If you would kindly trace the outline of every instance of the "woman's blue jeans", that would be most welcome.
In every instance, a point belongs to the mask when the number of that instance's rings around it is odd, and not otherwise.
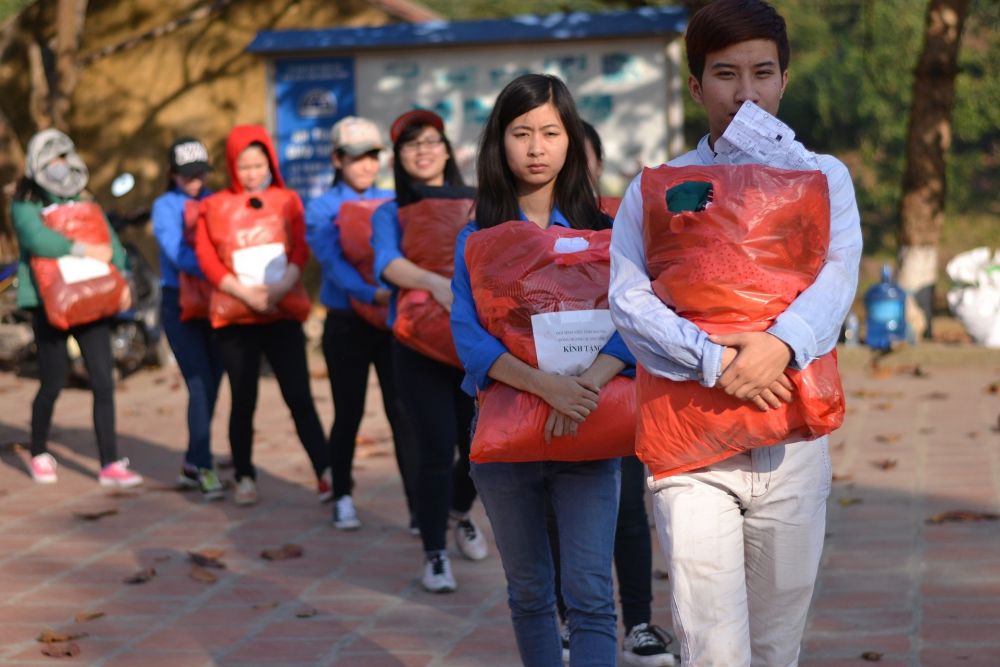
[[[187,413],[188,431],[189,437],[185,463],[198,468],[212,468],[213,463],[210,445],[210,427],[223,371],[221,355],[208,320],[191,320],[183,323],[180,319],[179,291],[165,286],[162,290],[161,315],[162,325],[187,387],[189,396]]]
[[[546,525],[546,499],[554,509],[561,548],[561,578],[570,635],[571,667],[616,665],[617,655],[616,617],[613,597],[612,564],[620,485],[620,459],[586,462],[557,462],[472,464],[471,473],[491,523],[507,579],[509,606],[522,663],[527,667],[561,667],[561,651],[554,585],[554,569]]]

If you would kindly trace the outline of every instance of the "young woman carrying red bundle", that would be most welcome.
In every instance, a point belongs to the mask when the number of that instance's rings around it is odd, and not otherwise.
[[[211,297],[210,318],[220,345],[224,366],[230,382],[232,397],[229,434],[237,483],[234,499],[237,504],[249,505],[257,502],[256,473],[251,461],[253,425],[262,355],[267,357],[295,423],[297,433],[310,458],[321,495],[329,492],[324,479],[329,464],[325,438],[311,395],[302,322],[307,316],[311,305],[299,279],[308,256],[301,203],[294,191],[285,188],[271,141],[263,127],[252,125],[235,127],[227,139],[226,154],[231,186],[201,202],[195,245],[199,264],[206,278],[216,287]]]
[[[466,244],[495,227],[523,225],[526,239],[539,228],[566,227],[569,241],[582,236],[572,231],[609,229],[611,220],[601,213],[586,160],[582,124],[566,85],[556,77],[533,74],[516,78],[500,93],[483,133],[477,167],[479,182],[475,220],[458,238],[451,317],[455,343],[467,373],[463,386],[470,394],[496,381],[541,398],[549,409],[549,416],[537,438],[540,450],[544,451],[545,443],[576,434],[598,406],[602,387],[635,362],[617,335],[613,333],[587,368],[575,376],[546,373],[520,359],[482,325],[466,260]],[[621,470],[617,453],[591,461],[534,460],[519,462],[473,463],[471,472],[490,519],[506,573],[510,611],[523,664],[558,667],[562,654],[554,589],[554,568],[546,527],[546,503],[550,501],[555,513],[561,547],[562,587],[567,606],[572,665],[610,665],[616,663],[616,628],[611,569]]]

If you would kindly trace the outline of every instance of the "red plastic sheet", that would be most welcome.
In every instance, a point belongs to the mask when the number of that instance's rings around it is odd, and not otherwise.
[[[819,171],[789,171],[755,165],[663,167],[643,171],[644,233],[647,266],[655,293],[673,310],[711,334],[764,331],[816,277],[824,263],[829,243],[830,210],[827,179]],[[834,352],[811,363],[805,371],[785,371],[795,388],[795,401],[764,412],[715,388],[705,388],[697,382],[675,382],[653,376],[639,367],[636,381],[639,403],[636,452],[658,478],[699,468],[752,448],[819,437],[841,426],[844,414],[844,397]],[[686,182],[711,182],[714,196],[703,211],[669,212],[666,202],[666,190]]]
[[[603,196],[599,198],[599,204],[602,211],[613,219],[615,218],[622,202],[622,197],[613,197]]]
[[[538,366],[530,316],[549,312],[608,309],[610,230],[586,231],[553,226],[544,230],[531,223],[515,221],[473,233],[466,241],[465,259],[469,270],[473,296],[481,324],[515,356],[532,366]],[[547,445],[542,434],[551,408],[540,398],[496,381],[479,395],[479,415],[469,457],[476,462],[509,462],[550,460],[573,461],[602,459],[634,454],[635,406],[634,381],[619,375],[602,388],[597,409],[580,425],[576,437],[556,437]],[[568,254],[555,251],[555,240],[565,237],[587,238],[588,249]]]
[[[179,289],[179,303],[181,311],[180,320],[186,321],[209,318],[209,309],[213,287],[208,281],[195,275],[180,271],[178,275]],[[197,221],[200,209],[199,201],[189,200],[185,205],[183,214],[184,238],[193,249]]]
[[[271,243],[283,243],[288,253],[291,243],[290,222],[302,206],[294,192],[277,188],[270,188],[262,192],[248,193],[219,192],[202,201],[201,215],[211,240],[222,262],[229,270],[233,270],[233,253],[238,250]],[[237,324],[259,324],[285,319],[306,320],[310,311],[310,300],[300,281],[278,304],[273,313],[259,313],[249,308],[244,302],[217,289],[211,291],[210,320],[214,328]],[[253,204],[254,199],[259,203],[259,207]]]
[[[448,278],[453,276],[456,237],[470,219],[472,200],[429,197],[399,208],[398,215],[402,232],[401,251],[406,258],[420,267]],[[448,312],[425,290],[401,289],[397,299],[393,333],[400,342],[433,359],[461,368],[452,337]]]
[[[339,226],[341,247],[347,261],[353,265],[368,284],[377,287],[374,271],[374,253],[371,243],[372,226],[371,219],[375,210],[388,200],[385,199],[347,201],[342,204],[334,223]],[[363,319],[376,328],[387,330],[388,307],[363,303],[350,297],[351,308]]]
[[[64,330],[115,315],[120,309],[129,287],[116,267],[110,266],[110,274],[69,284],[65,281],[56,258],[32,257],[30,261],[40,298],[48,320],[55,327]],[[111,244],[110,232],[101,208],[94,202],[71,202],[45,208],[42,212],[43,223],[48,227],[72,240],[90,244]]]

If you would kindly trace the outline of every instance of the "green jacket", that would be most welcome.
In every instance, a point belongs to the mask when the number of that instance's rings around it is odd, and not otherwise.
[[[47,195],[51,199],[47,202],[23,201],[13,201],[11,208],[11,215],[20,250],[17,278],[18,282],[17,295],[17,306],[24,308],[32,308],[40,305],[37,287],[30,266],[31,256],[56,258],[70,254],[73,241],[67,237],[47,227],[42,220],[41,212],[44,206],[54,203],[63,203],[71,201],[78,201],[79,197],[65,199]],[[113,251],[112,264],[122,272],[126,266],[126,258],[124,249],[115,232],[105,218],[109,230]]]

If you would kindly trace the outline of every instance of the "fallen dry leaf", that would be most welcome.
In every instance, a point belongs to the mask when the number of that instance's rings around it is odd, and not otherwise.
[[[74,512],[74,516],[79,519],[87,521],[96,521],[108,516],[112,516],[118,514],[118,510],[114,508],[110,508],[108,509],[99,510],[88,512]]]
[[[939,513],[927,519],[925,523],[932,524],[941,524],[951,522],[960,522],[996,521],[1000,519],[1000,515],[992,513],[981,512],[965,510],[952,510]]]
[[[852,476],[848,474],[842,475],[835,473],[832,476],[832,482],[845,482],[851,480]]]
[[[200,552],[196,552],[188,551],[188,560],[198,566],[219,569],[225,569],[226,565],[220,559],[224,552],[222,549],[210,549]]]
[[[850,497],[843,497],[838,499],[838,502],[841,507],[847,507],[858,504],[860,504],[864,501],[860,498]]]
[[[925,395],[923,398],[927,400],[944,400],[949,398],[950,394],[946,392],[938,391],[934,391]]]
[[[895,459],[882,459],[869,462],[875,467],[882,470],[888,470],[896,467],[899,462]]]
[[[0,444],[0,452],[5,453],[17,453],[23,451],[27,451],[27,449],[21,442],[13,441],[8,441]]]
[[[167,554],[163,555],[157,556],[153,558],[154,562],[165,562],[171,559],[173,557],[170,555],[165,555]]]
[[[895,433],[890,434],[879,434],[875,436],[875,440],[880,443],[886,444],[895,442],[901,439],[901,434]]]
[[[918,432],[923,435],[926,435],[934,433],[935,429],[932,427],[922,427],[924,428],[920,428]]]
[[[653,579],[660,580],[669,580],[669,575],[666,571],[659,569],[655,569],[652,573]]]
[[[77,657],[81,652],[79,645],[73,641],[68,643],[59,643],[47,644],[41,648],[41,653],[46,656],[56,658],[71,657]]]
[[[315,616],[319,613],[317,609],[313,608],[305,608],[295,613],[296,618],[309,618]]]
[[[141,492],[137,490],[115,489],[104,493],[105,497],[121,499],[132,499],[140,496]]]
[[[328,379],[328,373],[327,369],[323,368],[321,369],[317,369],[310,371],[310,378],[315,380]]]
[[[867,651],[861,654],[861,658],[866,661],[881,661],[884,654],[880,652],[874,651]]]
[[[193,565],[190,571],[189,576],[193,579],[205,583],[215,583],[218,579],[218,577],[207,569],[198,565]]]
[[[890,402],[884,402],[873,405],[873,410],[883,411],[887,411],[891,410],[894,406],[894,404]]]
[[[376,439],[371,436],[362,434],[356,437],[356,445],[371,445],[376,443]]]
[[[97,619],[106,616],[105,612],[97,611],[95,612],[80,612],[76,614],[75,619],[75,623],[81,623]]]
[[[280,603],[276,601],[271,602],[263,603],[257,603],[252,605],[252,609],[257,610],[270,609],[278,607]]]
[[[87,633],[81,632],[75,633],[57,632],[51,629],[45,628],[36,639],[38,642],[51,644],[52,643],[62,643],[86,637]]]
[[[152,568],[144,569],[137,572],[123,580],[123,583],[130,584],[141,584],[150,581],[156,574],[156,570]]]
[[[838,451],[843,450],[846,444],[846,441],[842,440],[831,446],[831,448],[834,450]]]
[[[978,432],[974,431],[969,431],[971,432],[967,432],[966,437],[970,439],[974,439],[978,438],[979,434]]]
[[[986,391],[987,393],[994,394],[1000,393],[1000,381],[996,381],[987,386]]]
[[[287,543],[276,549],[266,549],[261,552],[261,557],[268,560],[277,561],[302,557],[304,550],[302,546],[295,544]]]

